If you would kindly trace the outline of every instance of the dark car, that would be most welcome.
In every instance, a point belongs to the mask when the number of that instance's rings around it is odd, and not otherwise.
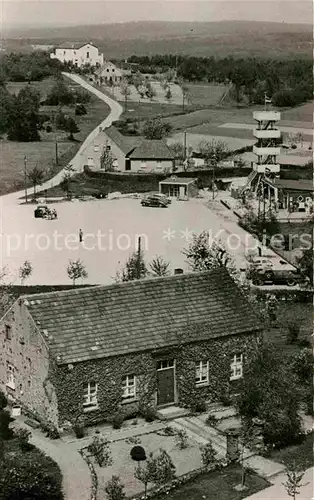
[[[295,285],[303,283],[304,279],[297,270],[295,271],[289,270],[267,269],[259,270],[253,271],[252,276],[251,275],[253,284],[258,285],[267,285],[265,284],[282,285],[295,286]]]
[[[47,206],[45,205],[38,205],[34,212],[34,217],[37,218],[44,218],[49,212],[49,210]]]
[[[141,205],[147,207],[159,207],[166,208],[168,207],[168,203],[159,197],[157,196],[151,195],[153,196],[148,196],[142,199],[141,201]]]

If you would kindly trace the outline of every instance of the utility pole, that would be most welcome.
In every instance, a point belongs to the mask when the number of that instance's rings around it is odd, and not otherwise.
[[[26,203],[28,202],[27,185],[27,157],[28,156],[24,155],[24,183],[25,195],[25,199]]]
[[[184,131],[184,160],[186,160],[187,156],[187,143],[186,141],[187,137],[187,133],[188,132]]]
[[[216,158],[216,154],[213,154],[212,159],[213,172],[212,175],[212,199],[214,202],[215,196],[215,168]]]
[[[138,242],[137,259],[137,279],[140,279],[141,277],[141,237],[138,237]]]

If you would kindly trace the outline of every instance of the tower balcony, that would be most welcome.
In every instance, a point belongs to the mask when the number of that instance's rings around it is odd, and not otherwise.
[[[273,121],[275,122],[280,120],[281,119],[281,115],[280,112],[272,111],[256,111],[254,112],[253,113],[253,118],[254,120],[262,122],[263,121]]]
[[[279,139],[281,136],[281,131],[277,129],[272,129],[262,130],[254,129],[253,132],[253,136],[257,138],[258,139]]]
[[[263,147],[253,146],[253,153],[258,156],[276,156],[280,155],[280,147],[271,146],[269,147]]]
[[[266,172],[272,174],[279,173],[280,171],[280,164],[263,164],[253,163],[253,171],[254,171],[258,173],[265,174]]]

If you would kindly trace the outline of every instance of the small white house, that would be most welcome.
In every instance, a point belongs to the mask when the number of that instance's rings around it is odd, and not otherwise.
[[[103,63],[103,54],[99,53],[99,49],[94,45],[90,42],[91,43],[66,43],[56,48],[54,52],[50,54],[50,59],[57,59],[63,63],[72,62],[75,66],[80,67],[86,64],[90,64],[92,66],[101,66]]]
[[[105,62],[97,72],[98,79],[99,79],[101,83],[110,83],[117,84],[121,82],[126,73],[123,69],[121,69],[115,65],[115,64],[110,61],[105,61]]]

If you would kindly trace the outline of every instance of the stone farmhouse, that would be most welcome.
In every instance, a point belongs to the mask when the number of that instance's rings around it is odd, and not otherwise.
[[[101,66],[103,63],[103,54],[99,53],[99,49],[92,43],[91,42],[87,43],[65,43],[56,48],[50,55],[50,59],[57,59],[63,63],[70,62],[74,65],[78,67],[84,66],[85,64],[89,64],[92,66]]]
[[[218,401],[221,397],[236,391],[238,382],[245,374],[246,363],[262,330],[256,315],[225,269],[221,268],[206,272],[140,280],[106,286],[98,286],[24,296],[18,298],[0,322],[0,388],[9,398],[22,406],[38,419],[52,424],[61,431],[80,416],[87,425],[103,421],[119,409],[127,415],[149,407],[158,409],[173,405],[189,408],[201,401]]]

